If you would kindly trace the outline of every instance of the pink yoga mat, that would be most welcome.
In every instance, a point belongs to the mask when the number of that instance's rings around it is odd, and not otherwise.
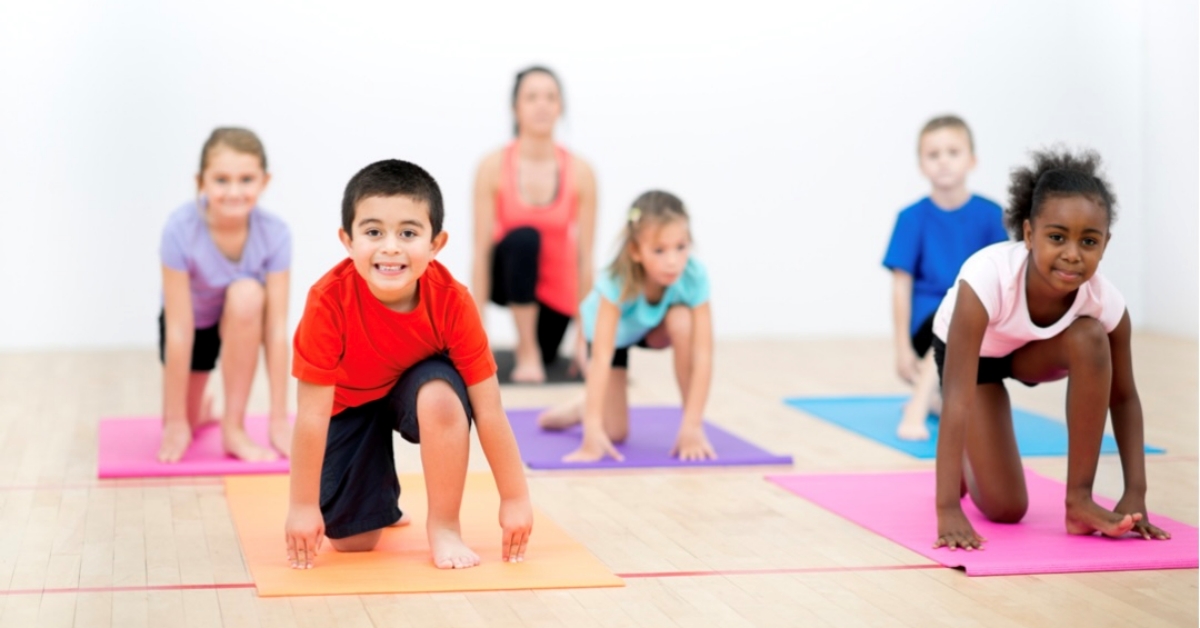
[[[201,428],[194,436],[192,444],[181,460],[174,464],[165,464],[157,461],[161,435],[161,417],[144,417],[140,418],[106,418],[100,420],[98,436],[98,478],[134,478],[180,476],[202,476],[269,473],[288,473],[290,466],[286,458],[268,462],[245,462],[226,455],[221,444],[221,431],[219,425],[211,424]],[[262,414],[246,417],[245,424],[250,437],[260,444],[268,445],[268,418]]]
[[[1198,528],[1152,513],[1151,522],[1172,534],[1172,539],[1164,541],[1135,538],[1113,539],[1095,535],[1088,537],[1068,535],[1065,530],[1064,484],[1026,470],[1026,481],[1031,505],[1022,523],[1011,525],[989,523],[967,497],[963,501],[964,511],[977,531],[988,540],[983,551],[932,549],[937,530],[935,510],[935,477],[933,471],[873,474],[805,475],[774,475],[766,478],[793,493],[947,567],[963,567],[968,575],[1003,575],[1151,569],[1197,568],[1198,562]],[[1096,497],[1097,503],[1112,508],[1114,501]]]

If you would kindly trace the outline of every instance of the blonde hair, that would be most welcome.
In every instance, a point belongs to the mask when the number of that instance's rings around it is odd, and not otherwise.
[[[659,227],[677,220],[690,220],[682,200],[672,194],[664,191],[653,190],[644,193],[635,200],[628,213],[626,223],[619,241],[618,251],[608,270],[621,287],[620,301],[625,301],[637,295],[643,289],[645,282],[645,271],[641,264],[633,260],[633,252],[637,244],[637,238],[647,226]]]
[[[245,128],[231,127],[220,127],[214,129],[203,145],[200,163],[199,176],[202,177],[209,164],[211,153],[220,146],[225,146],[237,152],[252,155],[259,158],[263,171],[267,171],[267,160],[262,142],[255,133]]]
[[[970,150],[973,155],[975,148],[972,131],[967,124],[961,117],[950,114],[934,117],[926,123],[922,129],[918,137],[918,152],[920,152],[920,142],[926,135],[934,131],[944,128],[953,128],[962,130],[966,133]]]

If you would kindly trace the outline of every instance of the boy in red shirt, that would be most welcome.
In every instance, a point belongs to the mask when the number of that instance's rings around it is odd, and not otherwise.
[[[311,568],[323,536],[339,551],[369,551],[379,542],[383,528],[400,522],[399,484],[395,471],[392,431],[397,430],[408,442],[419,443],[429,500],[427,530],[434,564],[443,569],[477,566],[480,558],[465,545],[460,535],[459,512],[467,469],[470,421],[474,421],[501,498],[502,555],[505,561],[521,562],[532,526],[532,511],[516,443],[501,405],[495,363],[472,296],[434,257],[445,245],[442,196],[435,180],[419,166],[395,159],[368,165],[349,181],[343,198],[341,240],[349,255],[313,285],[295,335],[293,374],[298,380],[298,411],[292,448],[290,504],[285,530],[288,560],[293,568]]]

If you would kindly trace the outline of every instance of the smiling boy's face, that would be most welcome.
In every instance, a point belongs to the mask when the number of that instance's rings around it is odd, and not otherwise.
[[[445,231],[433,236],[428,203],[405,196],[376,196],[362,199],[356,205],[351,234],[339,228],[339,236],[358,273],[363,277],[373,295],[389,308],[401,312],[411,311],[418,303],[418,281],[436,255],[444,246],[449,236]]]

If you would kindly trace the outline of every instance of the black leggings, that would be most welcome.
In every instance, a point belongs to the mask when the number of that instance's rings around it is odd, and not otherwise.
[[[540,235],[534,228],[522,227],[510,231],[493,249],[491,281],[491,301],[501,306],[538,304],[537,339],[544,365],[548,365],[554,362],[571,317],[537,301],[535,295],[538,278],[538,267],[540,251]]]

